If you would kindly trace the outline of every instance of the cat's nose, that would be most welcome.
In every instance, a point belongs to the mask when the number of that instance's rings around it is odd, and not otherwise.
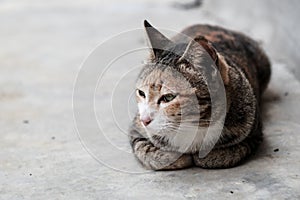
[[[145,126],[149,125],[151,122],[152,121],[150,117],[144,117],[146,118],[142,118],[141,120],[144,125]]]

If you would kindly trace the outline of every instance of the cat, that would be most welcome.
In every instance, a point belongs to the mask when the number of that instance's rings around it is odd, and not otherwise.
[[[146,169],[157,170],[175,170],[195,166],[212,169],[233,167],[240,164],[255,152],[262,140],[261,97],[269,82],[271,73],[271,66],[268,58],[257,42],[243,34],[217,26],[205,25],[196,25],[188,27],[180,33],[169,39],[157,30],[145,20],[144,25],[151,48],[150,57],[140,73],[136,82],[136,98],[138,106],[138,111],[129,129],[129,138],[133,153],[137,159]],[[214,114],[212,110],[212,94],[208,87],[208,82],[216,79],[216,72],[220,76],[225,92],[226,105],[219,105],[215,110],[225,108],[225,117],[220,135],[209,134],[198,129],[209,127],[213,122]],[[204,157],[198,156],[201,145],[211,144],[215,137],[216,141],[210,152]]]

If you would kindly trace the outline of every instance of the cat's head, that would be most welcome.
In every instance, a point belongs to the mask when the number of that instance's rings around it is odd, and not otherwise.
[[[158,31],[151,26],[146,20],[145,26],[151,47],[151,55],[149,61],[145,65],[138,78],[136,85],[136,97],[138,105],[138,114],[141,125],[144,127],[151,141],[158,146],[171,150],[175,150],[183,152],[189,152],[196,151],[205,136],[204,132],[199,130],[200,127],[208,127],[210,123],[211,113],[211,99],[210,92],[207,86],[207,81],[212,80],[218,71],[214,66],[218,60],[218,56],[215,50],[204,37],[199,36],[187,42],[174,42],[168,39]]]

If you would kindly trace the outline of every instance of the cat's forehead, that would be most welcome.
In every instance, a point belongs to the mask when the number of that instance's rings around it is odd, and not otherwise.
[[[142,72],[137,82],[137,86],[140,87],[144,87],[155,90],[163,90],[180,91],[185,90],[191,88],[191,85],[183,75],[175,69],[171,67],[166,66],[162,67],[161,66],[157,66],[155,67],[151,67],[148,69],[145,69],[143,73]],[[149,67],[145,66],[145,68]]]

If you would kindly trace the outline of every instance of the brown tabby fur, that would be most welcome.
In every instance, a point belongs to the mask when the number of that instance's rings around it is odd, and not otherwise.
[[[193,63],[178,64],[183,53],[197,61],[200,56],[193,47],[193,42],[200,44],[217,66],[225,86],[227,102],[227,111],[222,134],[213,149],[203,158],[198,157],[197,144],[185,151],[165,139],[166,134],[173,134],[168,128],[164,133],[148,136],[141,122],[139,112],[135,117],[129,132],[130,141],[134,154],[145,168],[156,170],[179,169],[194,166],[205,168],[223,168],[234,167],[253,154],[262,140],[261,105],[261,96],[269,81],[271,72],[268,58],[256,42],[243,34],[216,26],[204,25],[194,25],[185,29],[179,34],[172,38],[172,44],[184,44],[177,51],[175,47],[176,55],[165,53],[165,50],[158,50],[160,46],[168,46],[168,40],[154,30],[154,34],[158,34],[158,43],[151,36],[152,32],[147,30],[153,52],[149,61],[143,69],[137,81],[137,88],[148,91],[150,105],[154,109],[162,109],[155,105],[156,99],[150,99],[163,94],[164,84],[174,85],[182,94],[163,109],[165,115],[170,117],[175,121],[180,120],[181,114],[177,109],[182,105],[187,105],[183,108],[189,111],[186,113],[196,113],[186,117],[193,119],[205,119],[196,126],[207,127],[209,124],[209,120],[213,115],[210,111],[210,95],[204,82],[208,75],[202,72],[200,67]],[[195,111],[198,107],[188,96],[196,93],[197,100],[200,107],[200,114]],[[191,89],[187,89],[182,76],[189,82]],[[176,69],[181,77],[168,70],[169,68]],[[153,28],[149,23],[145,21],[145,28]],[[143,101],[137,94],[137,102]],[[160,64],[167,65],[168,67],[160,66]],[[186,34],[189,38],[181,36]]]

